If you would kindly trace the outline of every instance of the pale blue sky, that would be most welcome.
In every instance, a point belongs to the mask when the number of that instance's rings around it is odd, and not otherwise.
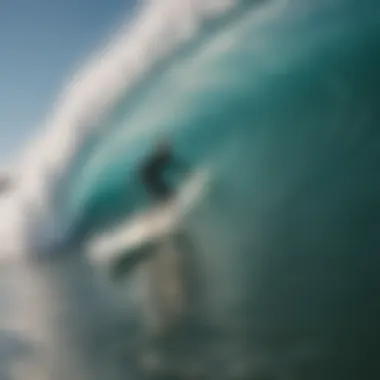
[[[0,0],[0,164],[9,162],[41,123],[52,106],[63,82],[75,69],[105,38],[123,19],[136,0]]]

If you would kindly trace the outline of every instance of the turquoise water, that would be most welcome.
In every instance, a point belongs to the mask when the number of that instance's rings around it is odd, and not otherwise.
[[[378,264],[379,183],[377,175],[380,168],[379,133],[379,15],[379,6],[372,2],[308,2],[289,1],[283,8],[279,5],[266,15],[253,9],[206,37],[189,54],[175,59],[145,85],[144,92],[118,106],[116,117],[110,117],[110,131],[86,158],[86,164],[76,177],[67,201],[85,227],[96,230],[144,206],[143,188],[134,179],[136,166],[157,137],[164,133],[171,137],[178,153],[195,166],[210,165],[215,172],[213,191],[189,224],[192,235],[206,247],[203,261],[210,277],[220,285],[210,284],[209,306],[220,321],[243,332],[247,352],[258,360],[273,360],[277,366],[298,374],[290,378],[317,379],[360,378],[376,364],[378,326]]]
[[[249,156],[241,154],[242,160],[257,165],[256,155],[264,154],[270,157],[265,164],[279,166],[270,152],[259,144],[261,138],[276,144],[283,144],[283,138],[296,134],[299,140],[307,133],[312,140],[313,124],[318,124],[320,139],[330,139],[322,129],[344,128],[345,102],[356,85],[353,70],[359,70],[360,62],[351,62],[373,52],[377,16],[361,9],[362,21],[358,21],[353,5],[347,3],[328,5],[310,5],[310,9],[299,9],[299,3],[292,1],[285,5],[268,4],[262,8],[256,7],[199,40],[188,53],[177,56],[156,75],[152,74],[140,88],[128,93],[125,100],[121,99],[115,111],[105,122],[110,132],[82,153],[84,165],[79,166],[69,193],[70,215],[84,215],[84,219],[91,219],[91,228],[104,223],[106,213],[111,219],[120,213],[125,216],[124,205],[131,208],[143,191],[134,176],[139,161],[148,151],[159,135],[166,134],[171,137],[178,153],[195,165],[216,155],[223,156],[231,140],[251,140]],[[255,171],[245,172],[241,177],[257,188],[262,182],[250,177]],[[299,150],[298,141],[287,141]],[[296,175],[301,176],[295,168],[290,168]],[[261,171],[270,171],[261,164]],[[350,66],[344,71],[340,70],[342,66]],[[229,175],[225,169],[224,178]],[[324,23],[318,23],[319,17]]]
[[[104,122],[104,132],[85,144],[56,198],[60,217],[71,222],[73,235],[82,240],[89,232],[96,235],[150,204],[135,176],[138,164],[160,135],[171,136],[177,153],[195,167],[208,167],[213,174],[212,190],[185,222],[187,230],[200,249],[199,260],[205,275],[204,293],[207,317],[221,329],[220,341],[228,358],[234,355],[250,362],[256,373],[250,379],[359,379],[378,375],[379,331],[379,205],[380,183],[377,178],[380,167],[379,131],[380,45],[380,7],[375,1],[290,1],[264,3],[251,8],[248,2],[241,11],[219,23],[214,24],[190,44],[171,56],[146,79],[120,97]],[[223,378],[223,367],[216,364],[212,378]]]

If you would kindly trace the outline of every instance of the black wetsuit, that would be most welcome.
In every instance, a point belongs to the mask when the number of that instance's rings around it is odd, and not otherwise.
[[[189,171],[189,167],[184,162],[174,155],[170,147],[164,147],[156,150],[143,164],[140,171],[141,180],[150,196],[157,200],[166,200],[174,194],[175,188],[173,184],[169,183],[168,178],[168,173],[172,179],[175,174],[176,181],[181,179],[177,176],[185,175]]]
[[[155,198],[164,200],[168,198],[172,195],[173,191],[171,187],[164,178],[164,174],[167,168],[171,166],[174,160],[171,150],[163,150],[161,151],[156,151],[153,155],[149,157],[143,165],[141,169],[141,178],[144,185],[149,194]]]

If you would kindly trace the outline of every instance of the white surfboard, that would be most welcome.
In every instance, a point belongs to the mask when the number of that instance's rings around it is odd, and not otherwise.
[[[168,202],[136,215],[124,223],[111,233],[98,237],[89,243],[89,249],[91,258],[99,264],[106,264],[118,259],[119,254],[125,255],[143,249],[145,245],[150,245],[168,235],[176,231],[181,221],[186,215],[207,193],[210,180],[209,172],[206,170],[198,170],[192,174],[179,190],[176,196]]]
[[[136,306],[141,312],[141,319],[144,336],[149,337],[170,333],[170,330],[183,320],[185,315],[195,315],[197,309],[196,292],[199,277],[195,253],[193,246],[187,239],[187,234],[183,234],[181,230],[181,222],[188,212],[192,210],[204,196],[208,193],[210,181],[209,171],[201,170],[192,174],[179,190],[176,196],[168,202],[135,216],[112,233],[101,237],[92,242],[91,248],[93,257],[102,268],[106,275],[114,279],[131,279],[128,283],[128,289],[135,284],[135,292],[126,292],[135,298]]]

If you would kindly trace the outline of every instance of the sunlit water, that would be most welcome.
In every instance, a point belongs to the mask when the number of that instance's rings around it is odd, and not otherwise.
[[[92,60],[65,91],[43,135],[20,160],[15,172],[21,188],[2,201],[4,221],[1,231],[4,249],[1,285],[0,379],[142,379],[136,356],[140,315],[127,284],[114,284],[93,266],[80,242],[107,231],[149,204],[141,185],[136,179],[136,166],[162,132],[172,137],[176,151],[194,167],[206,167],[213,175],[210,189],[182,224],[198,249],[197,260],[202,282],[202,313],[206,328],[191,340],[185,333],[182,344],[190,348],[172,361],[186,379],[199,370],[209,379],[349,379],[376,378],[380,371],[377,364],[380,308],[378,293],[379,203],[379,85],[380,7],[375,1],[285,1],[249,2],[187,1],[181,6],[179,1],[154,3],[136,12],[136,22],[122,30],[109,49]]]

